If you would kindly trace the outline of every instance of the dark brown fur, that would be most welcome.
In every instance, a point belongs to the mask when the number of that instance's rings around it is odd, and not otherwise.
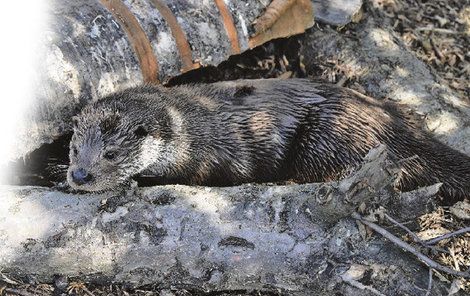
[[[138,173],[165,176],[179,183],[207,185],[228,185],[252,182],[291,180],[298,182],[313,182],[335,180],[345,176],[351,169],[357,167],[370,149],[382,143],[388,146],[396,160],[406,159],[399,187],[405,191],[440,182],[444,184],[441,190],[443,197],[450,201],[470,196],[470,157],[434,140],[431,136],[412,125],[397,109],[349,90],[328,84],[322,84],[303,79],[271,80],[244,80],[168,88],[148,86],[130,89],[103,99],[87,107],[79,117],[71,147],[91,149],[99,142],[100,148],[96,148],[94,161],[89,162],[86,155],[80,156],[93,165],[82,164],[80,157],[71,155],[71,165],[76,168],[84,166],[98,176],[102,174],[102,154],[108,145],[115,145],[116,140],[120,143],[123,157],[111,169],[105,162],[107,170],[126,168],[118,179],[105,181],[107,185],[78,189],[92,190],[109,188],[113,184],[120,183]],[[140,160],[137,166],[136,158],[144,152],[148,154],[162,154],[166,157],[152,159],[150,164]],[[92,140],[83,135],[93,126],[102,133],[101,138]],[[140,138],[133,128],[139,127],[145,131]]]

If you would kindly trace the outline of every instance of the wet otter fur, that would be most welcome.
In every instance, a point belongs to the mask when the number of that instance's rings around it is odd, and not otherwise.
[[[387,144],[395,160],[403,160],[403,172],[398,185],[403,192],[442,181],[441,194],[447,201],[463,199],[470,196],[470,157],[439,142],[409,122],[397,109],[344,88],[328,84],[316,83],[306,79],[247,80],[180,86],[169,88],[158,86],[145,86],[133,88],[103,98],[85,107],[75,120],[74,134],[70,144],[70,164],[67,177],[72,188],[89,191],[98,191],[117,188],[138,174],[161,176],[183,184],[212,185],[231,185],[249,182],[292,180],[296,182],[311,182],[335,180],[343,177],[352,169],[359,165],[369,150],[380,143]]]

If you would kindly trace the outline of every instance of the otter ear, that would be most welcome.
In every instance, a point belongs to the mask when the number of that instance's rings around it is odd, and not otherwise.
[[[110,131],[117,128],[120,124],[121,118],[119,114],[118,113],[114,113],[105,117],[100,123],[100,125],[99,125],[102,132]]]
[[[146,127],[142,125],[139,125],[134,129],[134,133],[138,138],[142,138],[147,136],[148,135],[148,131]]]

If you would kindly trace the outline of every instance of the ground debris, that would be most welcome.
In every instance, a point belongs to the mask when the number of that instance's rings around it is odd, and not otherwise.
[[[418,219],[419,225],[418,237],[429,242],[438,237],[455,232],[457,232],[461,229],[468,228],[470,225],[469,221],[460,219],[447,209],[440,207],[433,212],[423,215]],[[470,233],[467,232],[460,235],[453,236],[446,239],[439,240],[435,245],[440,251],[431,255],[436,261],[444,265],[459,271],[465,271],[470,270]],[[462,288],[470,291],[470,280],[458,279]],[[446,275],[444,277],[451,282],[457,279]]]
[[[383,25],[391,26],[395,32],[399,33],[408,48],[414,51],[416,55],[437,71],[442,78],[455,90],[465,96],[469,97],[470,91],[469,81],[470,77],[470,57],[469,53],[470,37],[470,8],[468,1],[452,0],[417,1],[409,0],[369,0],[369,6],[373,14],[382,17]]]

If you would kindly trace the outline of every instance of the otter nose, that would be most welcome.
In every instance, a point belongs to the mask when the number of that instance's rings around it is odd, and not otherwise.
[[[72,178],[73,182],[79,185],[83,185],[83,184],[87,183],[93,179],[93,176],[86,171],[85,169],[81,168],[78,169],[72,172]]]

